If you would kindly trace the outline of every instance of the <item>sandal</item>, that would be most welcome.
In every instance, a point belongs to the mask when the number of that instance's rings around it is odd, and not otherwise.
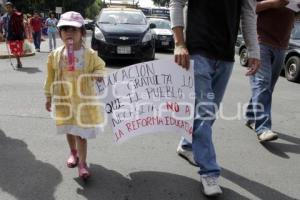
[[[67,161],[67,167],[72,168],[76,167],[78,164],[79,159],[77,155],[77,150],[71,150],[71,152],[70,156]]]
[[[18,63],[16,66],[17,69],[19,69],[23,68],[21,63]]]
[[[78,169],[79,177],[83,179],[83,180],[87,180],[90,176],[90,171],[89,173],[88,168],[86,162],[79,162],[78,167]]]

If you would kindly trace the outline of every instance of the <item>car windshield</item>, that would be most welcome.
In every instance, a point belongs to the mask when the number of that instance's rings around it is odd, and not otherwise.
[[[295,39],[300,40],[300,22],[296,23],[295,24],[291,34],[291,39]]]
[[[146,25],[146,20],[144,16],[141,12],[125,11],[103,11],[101,15],[99,21],[99,23],[112,24],[123,24],[142,25]]]
[[[169,29],[170,31],[171,27],[170,22],[166,20],[151,19],[150,18],[149,23],[152,23],[156,25],[156,28],[161,29]]]

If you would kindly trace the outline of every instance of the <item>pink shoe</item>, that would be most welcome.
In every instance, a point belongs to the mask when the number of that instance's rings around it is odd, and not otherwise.
[[[71,152],[70,156],[67,161],[67,167],[72,168],[76,167],[78,164],[79,159],[77,155],[77,150],[71,150]]]
[[[86,162],[79,162],[78,165],[78,169],[79,177],[83,179],[83,180],[87,180],[90,176],[90,171],[89,173],[88,168]]]

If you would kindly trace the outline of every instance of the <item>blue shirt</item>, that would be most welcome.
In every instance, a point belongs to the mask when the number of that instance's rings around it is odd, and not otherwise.
[[[46,24],[48,28],[48,33],[53,33],[57,32],[57,27],[56,27],[58,20],[55,18],[51,19],[53,18],[49,18],[46,20]]]

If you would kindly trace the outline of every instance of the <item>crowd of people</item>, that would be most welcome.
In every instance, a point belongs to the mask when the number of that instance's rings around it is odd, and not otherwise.
[[[46,29],[46,33],[49,37],[49,51],[56,48],[56,34],[58,30],[56,26],[58,21],[54,12],[49,12],[49,17],[45,20],[40,16],[39,12],[35,11],[32,16],[30,13],[24,14],[18,11],[11,2],[7,2],[5,5],[6,14],[1,14],[0,25],[0,32],[2,41],[5,41],[9,47],[10,52],[7,53],[12,54],[17,58],[17,63],[16,68],[22,68],[22,63],[20,57],[27,53],[33,53],[35,48],[35,52],[40,52],[40,48],[41,42],[45,40],[43,34],[43,30]],[[32,45],[33,42],[34,47],[33,49]]]

